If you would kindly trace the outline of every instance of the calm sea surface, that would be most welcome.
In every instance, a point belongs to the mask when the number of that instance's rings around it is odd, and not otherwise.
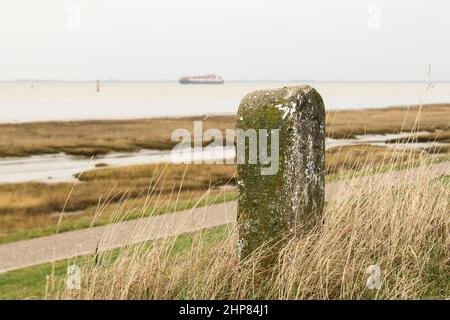
[[[240,101],[244,95],[254,90],[296,85],[298,83],[266,82],[237,82],[220,85],[181,85],[177,83],[103,83],[100,92],[96,92],[95,83],[11,82],[13,83],[0,83],[0,122],[19,122],[55,120],[117,119],[168,116],[175,116],[209,114],[227,114],[236,113]],[[377,108],[395,105],[408,105],[424,103],[450,103],[450,83],[439,83],[427,91],[427,83],[316,83],[312,85],[322,94],[327,110]]]

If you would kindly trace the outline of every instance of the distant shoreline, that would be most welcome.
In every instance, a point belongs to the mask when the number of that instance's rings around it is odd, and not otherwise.
[[[347,84],[372,84],[370,83],[379,84],[423,84],[434,83],[449,84],[450,80],[439,80],[435,81],[425,80],[307,80],[285,80],[268,79],[264,80],[225,80],[225,84],[228,83],[325,83],[340,84],[338,83]],[[24,79],[22,80],[0,80],[0,84],[3,83],[95,83],[97,79],[93,80],[68,80],[36,79]],[[179,80],[104,80],[98,79],[103,83],[164,83],[177,84]]]
[[[221,85],[182,85],[175,82],[101,82],[98,92],[96,82],[20,82],[0,83],[0,123],[20,123],[50,121],[114,120],[121,119],[180,117],[203,115],[229,115],[236,112],[240,102],[245,95],[253,91],[308,84],[316,88],[323,98],[327,111],[385,108],[392,106],[408,106],[420,104],[439,104],[450,103],[450,83],[435,83],[433,87],[428,83],[397,83],[304,82],[227,82]]]

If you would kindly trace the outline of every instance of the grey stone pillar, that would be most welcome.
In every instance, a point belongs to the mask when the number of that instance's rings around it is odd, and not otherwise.
[[[236,126],[237,136],[238,180],[239,197],[238,212],[238,253],[241,259],[247,256],[265,242],[271,242],[274,247],[271,251],[272,258],[277,256],[277,250],[284,241],[291,239],[316,225],[321,219],[324,203],[325,114],[323,99],[316,90],[309,86],[297,86],[271,90],[265,90],[253,92],[245,96],[240,104]],[[254,141],[255,131],[257,135],[257,155]],[[278,159],[273,156],[278,152]],[[278,139],[278,150],[275,147]],[[266,161],[272,157],[272,161]],[[278,164],[273,163],[276,159]]]

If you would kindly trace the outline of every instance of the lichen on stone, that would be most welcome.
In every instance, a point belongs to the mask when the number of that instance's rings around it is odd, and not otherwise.
[[[251,129],[279,129],[279,170],[274,176],[266,176],[259,174],[263,163],[251,164],[238,164],[238,185],[239,195],[238,216],[239,252],[240,257],[246,257],[264,243],[286,239],[301,235],[303,231],[317,224],[321,217],[324,201],[324,163],[325,141],[325,112],[322,99],[316,90],[309,86],[297,86],[271,90],[263,90],[250,93],[244,97],[239,107],[236,128],[244,130]],[[270,142],[267,147],[270,151]]]

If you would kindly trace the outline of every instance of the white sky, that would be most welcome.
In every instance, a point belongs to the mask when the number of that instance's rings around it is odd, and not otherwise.
[[[432,76],[435,81],[450,80],[450,0],[295,0],[70,0],[0,0],[0,80],[33,79],[74,80],[113,79],[132,80],[174,80],[183,75],[216,72],[228,80],[282,80],[303,79],[326,80],[372,80],[376,81],[427,80],[428,65],[432,64]],[[81,18],[77,21],[77,9]]]

